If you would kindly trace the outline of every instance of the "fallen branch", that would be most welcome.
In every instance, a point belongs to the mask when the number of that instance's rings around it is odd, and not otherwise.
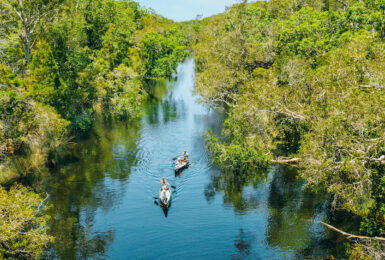
[[[282,157],[278,158],[271,160],[271,163],[280,164],[295,164],[299,162],[300,160],[300,158],[285,158]]]
[[[308,221],[316,223],[319,223],[330,229],[339,233],[347,237],[347,239],[357,239],[370,240],[385,241],[385,238],[383,237],[375,237],[361,236],[348,233],[337,228],[333,226],[322,221],[308,220],[306,221]]]

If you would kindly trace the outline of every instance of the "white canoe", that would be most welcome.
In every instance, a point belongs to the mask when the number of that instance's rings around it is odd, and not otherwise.
[[[169,206],[171,198],[171,190],[169,189],[164,189],[163,186],[160,190],[160,193],[159,198],[161,203],[166,206]]]

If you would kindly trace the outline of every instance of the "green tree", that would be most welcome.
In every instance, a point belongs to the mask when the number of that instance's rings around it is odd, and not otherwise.
[[[133,71],[133,69],[121,64],[113,70],[103,77],[99,76],[96,78],[95,83],[97,86],[104,110],[109,112],[113,115],[123,118],[135,118],[141,115],[141,108],[146,96],[143,89],[142,89],[138,74]]]
[[[67,89],[67,85],[60,76],[58,67],[52,53],[50,46],[44,41],[38,41],[36,48],[36,52],[35,52],[31,63],[29,67],[30,69],[29,79],[30,87],[30,92],[33,98],[38,101],[42,103],[50,105],[56,108],[59,112],[63,113],[67,106],[66,93]]]
[[[327,52],[331,43],[327,25],[328,13],[320,13],[311,8],[306,7],[297,12],[287,21],[283,22],[279,38],[279,52],[283,52],[286,55],[301,55],[307,58],[321,55],[323,52]]]
[[[1,187],[0,188],[0,257],[11,258],[35,258],[39,256],[48,245],[48,244],[53,238],[47,235],[47,224],[48,216],[41,213],[41,209],[42,197],[31,190],[20,185],[15,185],[8,191]]]
[[[42,21],[47,20],[55,13],[62,3],[62,0],[51,0],[53,1],[39,0],[26,1],[18,0],[4,0],[1,4],[2,7],[11,10],[13,14],[14,19],[20,21],[22,29],[21,36],[24,42],[25,46],[25,56],[28,63],[31,61],[31,47],[33,44],[34,39],[33,38],[38,28],[37,28]]]
[[[100,49],[102,46],[102,36],[108,31],[109,25],[114,23],[117,16],[117,5],[115,1],[109,0],[99,0],[93,1],[89,0],[84,2],[84,6],[82,6],[82,11],[86,22],[86,26],[85,28],[88,40],[87,45],[92,49]]]
[[[177,35],[173,36],[171,31],[169,35],[163,35],[159,33],[150,31],[145,34],[143,38],[142,45],[142,55],[143,63],[144,77],[148,78],[155,77],[166,77],[171,75],[175,70],[178,63],[182,61],[188,54],[186,46],[184,44],[184,38]]]
[[[7,183],[16,179],[21,176],[25,176],[45,164],[48,157],[49,152],[61,145],[65,142],[67,134],[66,128],[69,122],[61,118],[52,107],[42,105],[35,101],[27,94],[25,82],[17,77],[8,69],[0,64],[0,184]],[[13,164],[12,158],[17,154],[24,158],[18,161],[17,165]]]
[[[0,143],[1,141],[0,150],[0,159],[3,159],[5,155],[17,152],[20,148],[28,133],[27,129],[30,123],[20,124],[20,122],[32,121],[29,118],[31,114],[31,108],[30,103],[26,100],[24,91],[25,83],[14,75],[11,71],[1,64],[0,65],[0,127]]]

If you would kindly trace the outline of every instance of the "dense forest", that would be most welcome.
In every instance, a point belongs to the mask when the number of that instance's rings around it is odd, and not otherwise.
[[[243,2],[228,9],[226,13],[204,19],[193,26],[197,33],[197,43],[194,48],[197,65],[197,90],[211,106],[223,109],[228,113],[221,138],[207,132],[206,140],[214,160],[227,170],[245,174],[250,168],[266,167],[273,163],[296,163],[309,188],[330,194],[330,211],[343,211],[362,218],[360,231],[363,236],[385,236],[385,202],[384,198],[385,184],[385,89],[384,85],[385,53],[385,2],[376,0],[364,1],[344,1],[322,0],[315,1],[271,0],[252,3]],[[353,241],[348,253],[353,258],[366,257],[383,258],[385,250],[384,243],[374,239]]]
[[[0,207],[2,214],[0,221],[0,257],[33,258],[39,255],[55,238],[47,235],[47,218],[42,209],[44,195],[35,194],[31,188],[14,183],[21,180],[28,174],[37,173],[54,162],[55,151],[70,142],[71,138],[87,132],[92,125],[97,114],[118,119],[132,119],[140,116],[142,112],[142,104],[147,95],[147,91],[143,86],[144,81],[154,78],[168,77],[175,71],[176,65],[188,55],[188,41],[177,24],[148,10],[141,9],[139,4],[131,1],[95,0],[63,0],[47,1],[43,0],[25,1],[8,0],[0,2],[0,185]]]
[[[143,102],[151,92],[144,87],[146,80],[170,77],[177,67],[193,50],[197,67],[196,90],[207,105],[225,112],[226,117],[221,137],[207,131],[206,143],[214,161],[225,170],[245,177],[255,168],[266,168],[275,163],[294,164],[311,190],[329,194],[330,212],[342,212],[360,219],[360,234],[368,239],[351,239],[346,253],[352,258],[384,258],[385,243],[372,237],[385,237],[385,85],[385,0],[274,0],[251,3],[244,1],[227,9],[225,13],[188,22],[176,23],[141,7],[134,1],[94,0],[38,0],[28,1],[7,0],[0,2],[0,213],[0,258],[33,258],[42,254],[56,238],[49,235],[48,217],[45,213],[46,195],[38,193],[23,182],[25,176],[38,173],[55,163],[55,153],[70,142],[73,137],[88,133],[97,115],[120,120],[128,120],[141,117]]]

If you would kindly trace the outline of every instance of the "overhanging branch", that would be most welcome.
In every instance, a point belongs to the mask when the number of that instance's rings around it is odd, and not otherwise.
[[[375,237],[361,236],[348,233],[337,228],[333,226],[322,221],[308,220],[306,220],[315,223],[319,223],[330,229],[339,233],[345,236],[346,236],[347,239],[354,239],[371,240],[381,241],[385,242],[385,238],[383,237]]]

